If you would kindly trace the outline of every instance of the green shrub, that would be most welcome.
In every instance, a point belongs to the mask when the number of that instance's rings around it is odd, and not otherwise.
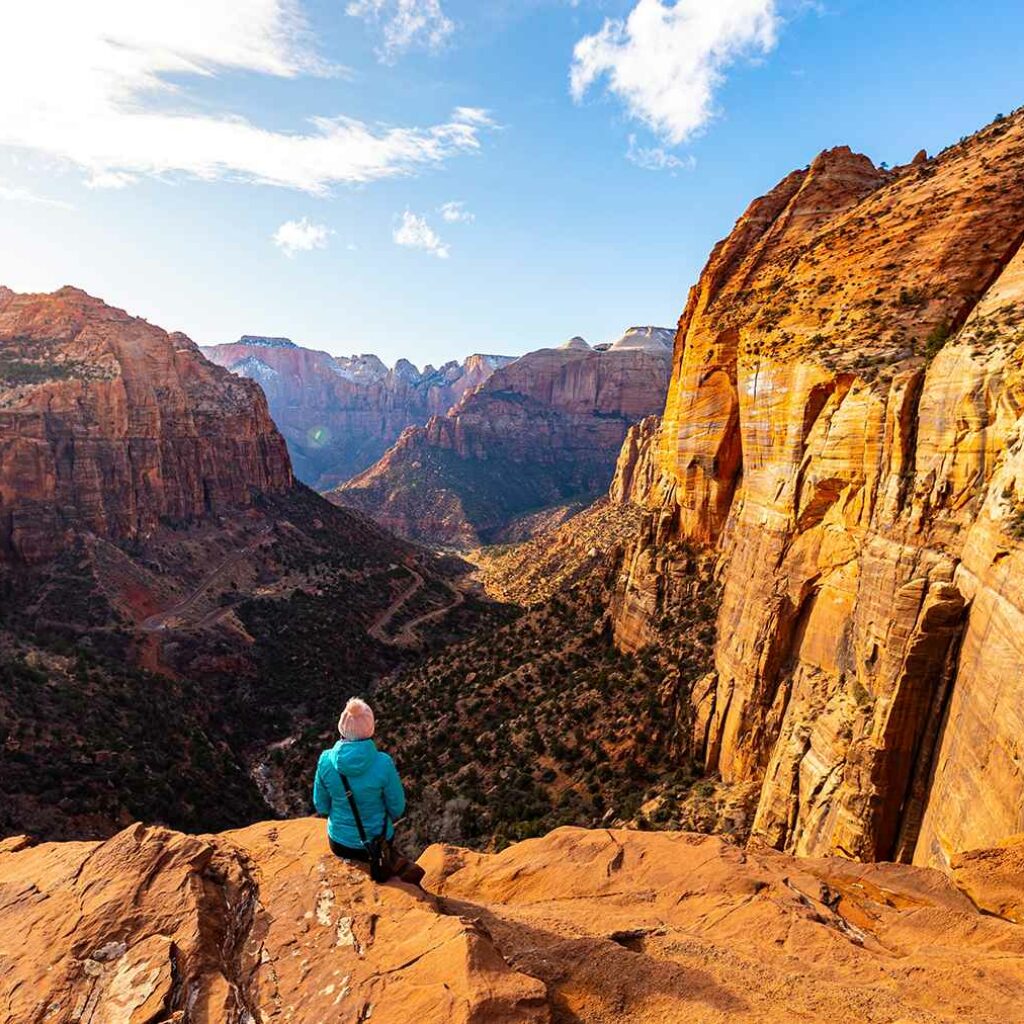
[[[943,347],[950,336],[950,327],[946,324],[939,324],[934,327],[927,337],[925,343],[925,354],[929,359],[933,358]]]

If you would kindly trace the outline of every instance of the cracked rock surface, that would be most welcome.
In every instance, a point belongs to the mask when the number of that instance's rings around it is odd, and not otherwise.
[[[546,982],[554,1021],[602,1024],[616,1022],[831,1022],[837,1024],[970,1022],[988,1024],[1024,1018],[1024,928],[980,910],[950,879],[936,870],[891,864],[856,864],[837,858],[800,860],[768,849],[741,849],[718,837],[685,833],[564,828],[489,856],[435,845],[420,860],[429,870],[426,882],[449,912],[480,919],[513,968]],[[995,883],[1004,891],[1014,860],[1003,850],[991,860]],[[983,891],[987,859],[979,854],[972,862],[972,886]]]
[[[363,870],[329,855],[320,819],[263,823],[218,836],[190,836],[157,827],[133,826],[104,842],[33,843],[20,837],[0,843],[0,1021],[80,1024],[223,1024],[358,1022],[502,1024],[561,1022],[833,1022],[925,1024],[1019,1020],[1024,1012],[1024,929],[998,913],[1019,863],[1014,848],[972,855],[964,868],[965,890],[936,870],[889,864],[859,865],[837,859],[799,860],[771,850],[743,850],[712,836],[564,828],[491,856],[435,845],[423,857],[430,894],[398,883],[374,886]]]
[[[271,1022],[373,1021],[377,1024],[437,1021],[525,1024],[549,1020],[543,983],[509,968],[479,926],[439,912],[433,898],[403,884],[374,885],[362,870],[330,855],[321,820],[266,823],[218,836],[189,836],[156,827],[132,826],[105,842],[28,844],[24,839],[6,840],[0,847],[0,1020],[7,1022],[67,1022],[71,1024],[213,1024]]]

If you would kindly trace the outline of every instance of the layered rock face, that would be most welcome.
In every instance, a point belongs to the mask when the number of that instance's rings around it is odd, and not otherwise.
[[[524,512],[607,489],[628,426],[663,406],[672,357],[664,328],[631,328],[615,343],[595,350],[579,337],[561,347],[537,350],[496,371],[483,385],[469,392],[446,416],[435,416],[422,428],[407,431],[381,461],[343,486],[331,496],[340,503],[358,507],[401,535],[432,543],[473,547]]]
[[[374,886],[362,869],[329,854],[320,820],[263,823],[240,831],[197,837],[134,824],[106,842],[33,845],[22,837],[0,843],[0,1014],[9,1021],[112,1022],[188,1021],[194,1024],[253,1021],[317,1024],[330,1020],[387,1024],[544,1024],[565,1019],[603,1024],[685,1021],[742,1024],[833,1019],[838,1024],[890,1024],[895,1021],[991,1024],[1021,1018],[1024,931],[1010,920],[980,911],[952,880],[934,871],[893,865],[861,866],[829,859],[798,861],[773,851],[744,852],[713,836],[564,828],[489,856],[438,845],[423,855],[428,893],[395,882]],[[1008,866],[1005,850],[978,851],[966,880],[973,899],[994,907]]]
[[[226,509],[248,506],[254,492],[283,493],[293,486],[286,446],[270,418],[264,397],[254,385],[210,364],[185,335],[168,333],[71,287],[49,294],[22,295],[0,289],[0,557],[36,563],[62,550],[71,534],[83,530],[116,540],[145,537],[164,519],[184,521],[208,518]]]
[[[719,546],[723,583],[713,686],[701,713],[708,721],[704,753],[708,768],[730,781],[761,785],[754,832],[787,851],[946,865],[958,849],[992,843],[1024,828],[1024,644],[1024,467],[1019,419],[1024,406],[1024,122],[1019,112],[939,155],[887,173],[846,149],[828,151],[749,206],[729,237],[715,248],[679,322],[671,384],[661,430],[635,433],[622,458],[618,496],[649,508],[647,535],[628,560],[615,603],[619,641],[632,648],[646,642],[646,626],[665,604],[673,543]]]
[[[236,343],[204,347],[203,351],[212,361],[256,382],[264,389],[273,417],[287,441],[297,476],[308,484],[322,490],[338,484],[374,463],[408,426],[422,424],[435,415],[443,415],[467,391],[482,383],[494,370],[511,362],[511,357],[475,354],[460,363],[452,361],[437,369],[429,365],[421,372],[408,360],[401,360],[390,370],[374,355],[339,357],[295,345],[290,339],[244,336]]]

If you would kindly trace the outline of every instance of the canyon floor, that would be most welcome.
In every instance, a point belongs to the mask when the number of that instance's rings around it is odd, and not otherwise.
[[[666,1024],[674,1022],[885,1024],[1004,1024],[1024,1016],[1024,905],[1014,884],[1024,866],[1024,840],[959,858],[951,877],[933,870],[888,864],[862,865],[836,859],[794,859],[775,851],[740,848],[717,836],[566,828],[491,855],[436,845],[423,854],[426,893],[398,882],[376,887],[362,869],[329,855],[318,819],[263,823],[221,835],[193,836],[135,824],[106,841],[40,844],[13,837],[0,844],[0,1010],[3,1020],[107,1024],[221,1024],[226,1021],[463,1024]]]

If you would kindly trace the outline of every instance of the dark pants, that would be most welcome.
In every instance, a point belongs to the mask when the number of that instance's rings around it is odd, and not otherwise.
[[[368,855],[365,849],[348,847],[336,842],[328,835],[328,840],[330,849],[333,854],[338,857],[364,862],[368,862]]]
[[[419,886],[425,873],[423,869],[400,853],[396,847],[392,844],[392,862],[391,866],[393,874],[402,881]],[[328,841],[331,852],[337,857],[367,863],[369,859],[366,849],[348,847],[337,842],[328,835]]]

